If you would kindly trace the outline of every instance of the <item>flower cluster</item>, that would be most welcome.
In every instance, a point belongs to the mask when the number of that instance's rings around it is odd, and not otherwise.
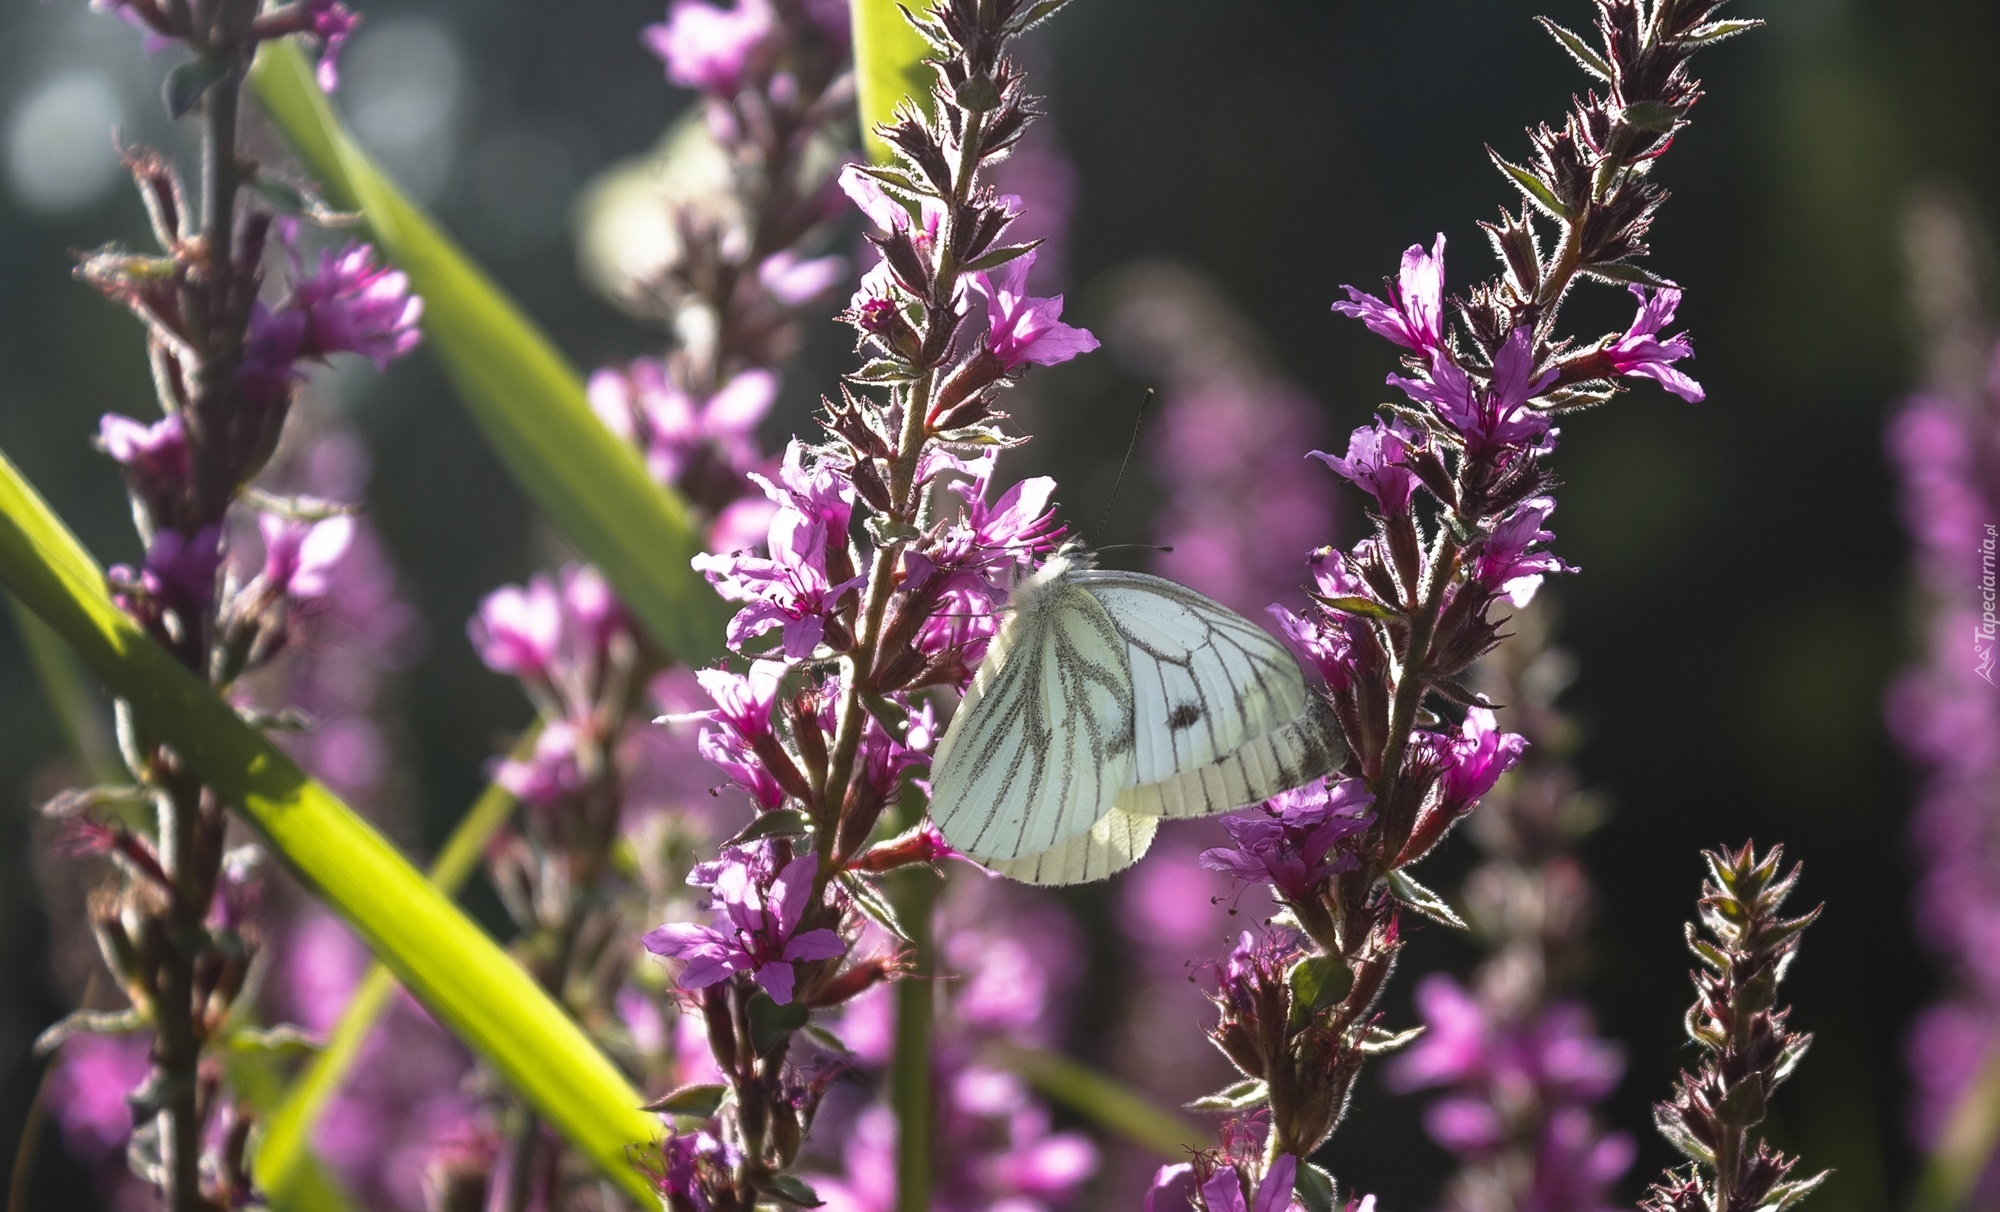
[[[1571,675],[1566,653],[1545,646],[1549,620],[1545,597],[1509,617],[1512,634],[1474,668],[1472,682],[1487,697],[1503,703],[1533,743],[1521,765],[1486,795],[1468,827],[1487,857],[1467,880],[1464,899],[1471,927],[1491,952],[1466,989],[1447,975],[1426,977],[1415,992],[1426,1035],[1388,1070],[1393,1085],[1403,1089],[1445,1087],[1449,1094],[1430,1105],[1425,1119],[1432,1138],[1462,1160],[1447,1189],[1444,1206],[1453,1212],[1531,1209],[1535,1212],[1603,1212],[1613,1206],[1610,1188],[1632,1162],[1634,1147],[1628,1135],[1602,1133],[1592,1109],[1617,1084],[1623,1061],[1616,1047],[1596,1038],[1585,1007],[1555,995],[1577,964],[1578,945],[1590,915],[1591,890],[1571,847],[1601,815],[1564,760],[1576,731],[1553,703]]]
[[[713,925],[670,925],[648,936],[648,946],[677,960],[675,981],[700,1008],[717,1067],[733,1097],[710,1131],[740,1156],[729,1191],[702,1190],[709,1203],[747,1203],[759,1193],[797,1201],[803,1184],[791,1174],[822,1089],[792,1058],[792,1040],[815,1011],[845,1004],[906,966],[901,952],[863,955],[854,946],[863,919],[903,932],[874,880],[884,872],[950,853],[927,825],[890,838],[883,822],[936,737],[927,689],[962,690],[983,655],[1012,582],[1054,548],[1061,534],[1047,507],[1053,484],[1034,480],[993,495],[994,453],[1019,441],[1003,432],[997,394],[1031,365],[1052,365],[1096,346],[1092,336],[1061,321],[1062,300],[1025,293],[1035,247],[1005,242],[1020,205],[981,184],[986,167],[1012,149],[1035,112],[1006,43],[1058,6],[1009,0],[945,0],[912,20],[933,48],[932,113],[908,103],[878,132],[897,154],[890,166],[844,168],[838,184],[874,224],[869,239],[882,254],[845,312],[867,361],[825,410],[826,443],[792,442],[777,473],[756,480],[774,506],[762,550],[698,557],[695,565],[727,600],[743,603],[727,634],[750,671],[702,674],[713,703],[700,746],[760,807],[758,820],[693,877],[716,894]],[[669,1200],[693,1197],[668,1185]]]
[[[515,950],[551,991],[564,994],[600,1043],[651,1090],[717,1076],[700,1007],[663,1001],[659,966],[648,962],[638,922],[687,915],[696,902],[717,911],[715,928],[678,922],[645,935],[644,945],[681,960],[683,987],[697,990],[746,972],[776,1005],[793,1005],[793,964],[826,957],[830,929],[798,927],[807,895],[823,892],[766,842],[745,841],[689,873],[691,851],[712,843],[734,800],[715,810],[694,779],[701,755],[716,761],[756,806],[772,807],[784,793],[757,768],[755,718],[768,725],[776,683],[676,667],[645,639],[595,569],[575,565],[491,593],[467,631],[488,668],[517,680],[537,709],[539,730],[497,764],[495,779],[528,807],[519,827],[489,850],[489,871],[522,932]],[[851,95],[845,5],[679,0],[640,39],[665,61],[670,82],[701,91],[707,139],[729,168],[710,191],[669,204],[673,251],[620,301],[670,327],[675,341],[663,354],[596,371],[586,389],[591,408],[613,434],[636,447],[652,477],[685,500],[713,550],[734,552],[766,613],[737,623],[736,635],[782,626],[791,645],[816,643],[814,604],[829,586],[812,584],[805,553],[829,526],[845,531],[847,510],[795,457],[775,466],[757,441],[803,318],[847,273],[842,258],[810,254],[825,238],[838,196],[828,156]],[[560,1172],[579,1163],[551,1132],[513,1131],[514,1146],[483,1169],[476,1149],[462,1164],[439,1158],[467,1200],[494,1188],[500,1174]],[[656,1167],[662,1183],[689,1189],[731,1172],[738,1145],[692,1135],[668,1141]],[[527,1109],[501,1100],[489,1112],[518,1125]],[[774,1100],[797,1108],[796,1089],[771,1087]],[[626,846],[641,857],[636,872],[613,858]],[[673,726],[649,727],[649,701]],[[713,693],[721,712],[696,710]],[[745,550],[769,542],[769,559]]]
[[[1740,851],[1705,852],[1709,875],[1702,892],[1700,919],[1710,938],[1702,939],[1690,924],[1688,942],[1701,965],[1693,974],[1697,998],[1686,1017],[1688,1035],[1703,1055],[1695,1070],[1682,1072],[1672,1100],[1655,1105],[1655,1121],[1664,1138],[1691,1161],[1685,1171],[1670,1171],[1652,1187],[1641,1207],[1645,1212],[1734,1212],[1738,1209],[1786,1210],[1801,1201],[1828,1176],[1791,1179],[1796,1162],[1754,1136],[1776,1088],[1790,1076],[1811,1043],[1811,1036],[1790,1030],[1787,1009],[1777,1003],[1778,987],[1818,909],[1788,920],[1779,915],[1798,879],[1798,867],[1780,875],[1782,851],[1775,847],[1760,858],[1747,843]]]
[[[2000,1026],[2000,973],[1990,941],[2000,901],[2000,691],[1996,691],[1995,553],[2000,540],[2000,357],[1965,267],[1978,264],[1970,219],[1949,203],[1932,200],[1913,207],[1909,217],[1916,299],[1929,346],[1927,388],[1897,408],[1887,430],[1888,454],[1901,482],[1902,511],[1922,598],[1923,660],[1894,679],[1885,704],[1888,725],[1922,778],[1911,829],[1921,867],[1916,910],[1922,939],[1942,953],[1950,975],[1946,996],[1919,1016],[1909,1038],[1909,1075],[1916,1090],[1911,1125],[1919,1144],[1932,1150],[1949,1137]],[[1976,1177],[1981,1199],[1992,1191],[1997,1173],[1990,1157]]]
[[[297,226],[247,202],[264,171],[238,144],[239,89],[259,41],[301,32],[320,39],[325,78],[354,18],[342,5],[312,0],[262,11],[130,1],[109,6],[159,39],[182,41],[197,57],[170,74],[165,96],[175,117],[199,105],[204,114],[201,193],[195,200],[162,154],[140,147],[125,154],[160,249],[149,255],[108,247],[82,256],[78,276],[137,315],[147,334],[161,418],[150,423],[112,412],[99,422],[99,445],[123,470],[144,558],[108,572],[113,598],[147,633],[261,726],[310,724],[306,708],[333,705],[365,715],[371,691],[337,704],[251,685],[245,678],[273,665],[306,634],[334,635],[389,594],[375,541],[348,506],[316,496],[284,496],[264,479],[309,365],[349,352],[384,366],[416,345],[421,308],[403,275],[378,265],[372,250],[357,244],[306,262]],[[151,1031],[149,1075],[133,1095],[132,1168],[175,1208],[242,1206],[253,1192],[244,1157],[254,1118],[225,1081],[220,1052],[260,1047],[251,1016],[237,1008],[262,945],[255,848],[228,848],[226,805],[188,771],[179,755],[126,727],[120,749],[135,786],[64,793],[49,808],[69,817],[70,851],[109,857],[113,869],[92,899],[91,925],[130,1009],[111,1015],[80,1011],[43,1036],[50,1048],[78,1030]],[[267,301],[264,260],[273,230],[291,257],[285,289]]]
[[[1405,252],[1398,277],[1378,296],[1351,287],[1335,307],[1402,350],[1402,371],[1387,378],[1407,399],[1352,435],[1345,451],[1315,456],[1370,497],[1372,533],[1349,549],[1313,552],[1309,607],[1271,609],[1282,631],[1323,678],[1350,755],[1335,779],[1236,819],[1232,846],[1204,857],[1237,875],[1271,885],[1287,931],[1240,947],[1225,966],[1216,1041],[1245,1079],[1205,1100],[1218,1110],[1269,1110],[1270,1156],[1310,1157],[1334,1130],[1363,1059],[1404,1043],[1372,1014],[1402,944],[1404,910],[1460,927],[1458,914],[1407,874],[1524,754],[1525,737],[1501,730],[1494,703],[1465,684],[1468,668],[1500,640],[1499,604],[1527,605],[1547,575],[1574,571],[1549,550],[1557,415],[1609,399],[1629,376],[1651,378],[1689,400],[1701,393],[1676,365],[1691,352],[1685,336],[1662,336],[1682,296],[1676,287],[1635,264],[1663,193],[1650,176],[1700,93],[1687,65],[1694,51],[1754,24],[1718,19],[1722,0],[1666,0],[1648,6],[1598,0],[1598,46],[1544,21],[1577,61],[1606,87],[1576,99],[1563,125],[1533,130],[1534,160],[1526,167],[1495,159],[1524,202],[1487,229],[1503,266],[1499,276],[1448,299],[1443,240]],[[1579,277],[1632,284],[1640,312],[1628,330],[1585,343],[1557,333],[1560,306]],[[1331,1182],[1309,1164],[1299,1165],[1299,1183]]]
[[[245,21],[238,12],[212,11],[160,0],[105,0],[97,5],[144,32],[148,52],[172,44],[183,44],[205,60],[172,73],[184,80],[167,88],[168,103],[176,118],[191,108],[220,72],[242,71],[261,42],[299,35],[315,45],[320,55],[315,76],[322,90],[331,94],[338,86],[338,55],[360,19],[342,0],[290,0],[256,11]]]
[[[1337,1209],[1341,1212],[1375,1212],[1375,1196],[1368,1195],[1339,1202],[1333,1182],[1314,1166],[1305,1166],[1291,1153],[1281,1153],[1267,1161],[1265,1134],[1255,1121],[1233,1120],[1224,1123],[1221,1146],[1195,1153],[1191,1161],[1159,1167],[1143,1202],[1144,1212],[1180,1212],[1185,1207],[1201,1212],[1302,1212],[1313,1208]]]

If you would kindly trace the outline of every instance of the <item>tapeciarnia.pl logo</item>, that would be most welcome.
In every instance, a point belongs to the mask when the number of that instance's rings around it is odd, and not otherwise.
[[[2000,631],[2000,618],[1995,617],[2000,594],[1996,592],[1996,540],[2000,538],[2000,527],[1988,522],[1985,526],[1985,536],[1981,544],[1981,577],[1979,583],[1982,613],[1976,626],[1974,639],[1975,673],[1991,685],[1995,684],[1996,631]]]

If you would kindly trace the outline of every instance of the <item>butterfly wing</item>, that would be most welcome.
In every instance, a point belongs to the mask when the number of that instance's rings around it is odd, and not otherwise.
[[[1309,691],[1295,657],[1263,628],[1203,595],[1168,580],[1139,573],[1094,570],[1071,573],[1069,580],[1101,604],[1124,643],[1133,688],[1135,784],[1120,795],[1114,807],[1133,816],[1183,817],[1213,815],[1266,799],[1332,771],[1345,756],[1338,727],[1325,703]]]
[[[1158,826],[1157,817],[1133,814],[1114,807],[1086,832],[1073,837],[1040,854],[1013,859],[990,861],[987,865],[1000,874],[1022,882],[1043,885],[1072,885],[1103,879],[1134,864],[1148,850]]]
[[[1123,639],[1106,609],[1056,570],[1021,593],[939,745],[932,766],[932,817],[953,848],[1004,873],[1012,865],[1032,882],[1074,882],[1063,877],[1098,878],[1132,862],[1150,841],[1151,829],[1135,822],[1103,825],[1119,794],[1135,782],[1131,678]]]

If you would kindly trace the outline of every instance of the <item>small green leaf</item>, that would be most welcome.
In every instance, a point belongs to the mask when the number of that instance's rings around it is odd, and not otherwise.
[[[279,213],[301,217],[322,228],[347,228],[357,226],[364,220],[358,212],[336,210],[309,186],[281,179],[261,171],[247,182],[248,187],[272,205]]]
[[[1296,961],[1288,973],[1287,979],[1292,997],[1291,1013],[1294,1027],[1301,1026],[1323,1007],[1337,1003],[1353,987],[1354,975],[1337,957],[1317,953]]]
[[[1530,170],[1507,160],[1489,147],[1489,154],[1496,165],[1529,200],[1552,218],[1567,223],[1571,218],[1562,202],[1545,183]]]
[[[722,1084],[702,1084],[681,1087],[643,1106],[643,1110],[705,1120],[713,1118],[719,1111],[730,1094],[730,1087]]]
[[[848,380],[859,383],[878,384],[900,384],[912,381],[916,374],[907,363],[879,357],[866,363],[861,368],[845,375]]]
[[[318,1054],[324,1049],[325,1040],[290,1023],[266,1028],[242,1027],[228,1032],[223,1038],[224,1047],[233,1052],[259,1054],[279,1061],[292,1061]]]
[[[1613,76],[1612,68],[1583,38],[1546,17],[1537,17],[1537,21],[1553,36],[1581,67],[1601,81],[1609,83]]]
[[[804,836],[813,833],[811,818],[799,809],[777,809],[762,813],[748,826],[726,842],[724,846],[738,846],[767,838]]]
[[[1691,30],[1679,40],[1682,46],[1707,46],[1763,26],[1765,22],[1755,19],[1736,19],[1710,22]]]
[[[844,871],[839,874],[840,885],[857,907],[867,916],[902,942],[912,942],[912,936],[893,906],[870,882],[857,872]]]
[[[964,272],[974,272],[990,270],[1034,251],[1044,241],[1036,240],[1031,242],[994,248],[963,267]]]
[[[1400,1032],[1391,1032],[1383,1028],[1370,1026],[1361,1033],[1358,1043],[1359,1050],[1366,1055],[1380,1055],[1397,1050],[1412,1042],[1424,1033],[1427,1027],[1420,1025]]]
[[[1393,608],[1370,598],[1353,595],[1327,597],[1311,593],[1314,600],[1332,610],[1384,621],[1401,620],[1405,615]]]
[[[1673,285],[1670,281],[1640,266],[1623,262],[1602,262],[1578,267],[1580,272],[1590,277],[1614,284],[1637,284],[1657,288]]]
[[[1330,1174],[1318,1165],[1308,1162],[1301,1162],[1295,1181],[1295,1193],[1307,1212],[1331,1212],[1335,1205],[1336,1183]]]
[[[760,989],[752,998],[748,1008],[753,1046],[760,1055],[767,1055],[793,1033],[806,1026],[810,1017],[809,1009],[796,1000],[781,1006]]]
[[[841,1057],[852,1057],[853,1053],[843,1041],[829,1029],[817,1023],[810,1022],[801,1030],[823,1048]]]
[[[203,56],[179,65],[168,72],[162,87],[163,100],[170,117],[179,119],[191,111],[209,87],[225,77],[228,69],[226,60]]]
[[[41,1056],[51,1053],[76,1034],[122,1035],[139,1031],[151,1025],[151,1019],[136,1009],[130,1008],[116,1012],[84,1010],[74,1010],[43,1031],[35,1040],[33,1051]]]
[[[1430,918],[1457,929],[1469,929],[1467,924],[1440,895],[1414,880],[1404,871],[1399,869],[1388,873],[1387,880],[1391,890],[1403,903]]]
[[[1662,133],[1672,131],[1680,121],[1683,113],[1681,108],[1657,102],[1638,102],[1625,107],[1622,112],[1623,119],[1629,124],[1639,129]]]
[[[791,1174],[777,1173],[763,1176],[758,1180],[759,1184],[765,1191],[789,1204],[800,1207],[820,1207],[824,1203],[811,1186]]]
[[[1240,1111],[1260,1105],[1268,1099],[1268,1088],[1266,1083],[1259,1079],[1246,1079],[1187,1103],[1186,1108],[1190,1110],[1207,1111]]]

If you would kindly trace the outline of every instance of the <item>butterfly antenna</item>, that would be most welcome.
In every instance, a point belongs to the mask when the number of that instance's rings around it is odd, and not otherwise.
[[[1104,533],[1123,478],[1136,447],[1146,411],[1156,393],[1154,388],[1148,387],[1138,407],[1127,449],[1121,462],[1111,495],[1107,502],[1097,530],[1099,534]]]

